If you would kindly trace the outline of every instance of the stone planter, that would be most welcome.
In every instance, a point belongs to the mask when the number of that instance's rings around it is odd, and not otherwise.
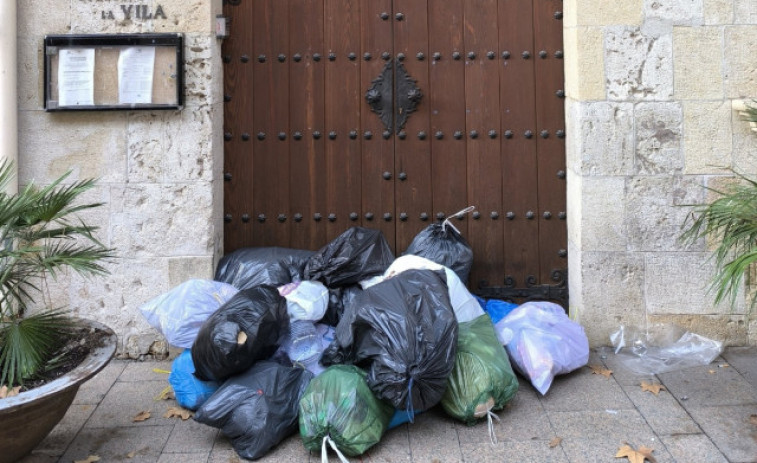
[[[0,463],[13,463],[30,452],[47,436],[63,417],[74,399],[80,386],[107,365],[114,355],[117,344],[117,336],[109,327],[91,320],[81,320],[82,324],[104,331],[108,334],[103,340],[102,345],[93,350],[77,367],[61,377],[40,387],[22,393],[17,396],[0,400]]]

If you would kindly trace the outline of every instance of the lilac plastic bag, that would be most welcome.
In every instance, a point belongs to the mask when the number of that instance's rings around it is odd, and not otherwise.
[[[166,338],[170,345],[187,349],[191,348],[201,327],[210,316],[237,293],[238,289],[229,284],[217,281],[198,279],[191,279],[143,304],[140,308],[142,314],[151,326],[160,331]]]
[[[561,306],[550,302],[540,301],[523,303],[494,325],[500,341],[505,347],[514,367],[529,380],[534,387],[543,395],[548,391],[556,375],[568,373],[587,364],[589,356],[589,343],[582,326],[570,320]]]

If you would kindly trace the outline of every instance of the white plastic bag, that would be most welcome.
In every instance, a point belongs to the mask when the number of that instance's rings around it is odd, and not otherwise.
[[[302,320],[317,321],[323,318],[328,306],[329,298],[328,287],[317,281],[306,280],[293,282],[279,287],[279,293],[287,300],[287,310],[291,320]]]
[[[191,348],[199,330],[208,317],[238,292],[237,288],[229,284],[217,281],[198,279],[191,279],[154,298],[141,306],[140,311],[150,325],[162,333],[170,345],[187,349]]]
[[[394,260],[388,269],[384,272],[384,278],[389,278],[394,275],[398,274],[410,269],[444,270],[446,276],[449,298],[458,323],[469,322],[477,318],[485,313],[483,309],[476,299],[468,290],[456,273],[452,269],[436,263],[428,259],[414,255],[404,255]]]
[[[722,342],[716,341],[685,330],[675,325],[669,324],[655,324],[645,329],[636,327],[630,328],[621,325],[618,331],[611,335],[610,339],[615,349],[616,356],[624,367],[638,374],[657,374],[711,363],[722,351],[723,346]]]
[[[523,304],[514,309],[494,326],[500,340],[505,346],[514,367],[530,380],[531,384],[543,395],[548,391],[556,375],[568,373],[587,364],[589,356],[589,343],[582,326],[569,319],[562,307],[554,303],[543,301],[532,301]]]
[[[282,338],[279,350],[274,356],[275,358],[281,352],[286,354],[293,363],[302,365],[308,370],[316,376],[323,372],[325,369],[319,362],[321,354],[334,340],[334,327],[319,323],[313,324],[313,332],[305,337],[298,333],[298,325],[310,323],[306,321],[295,321],[290,326],[290,332]]]

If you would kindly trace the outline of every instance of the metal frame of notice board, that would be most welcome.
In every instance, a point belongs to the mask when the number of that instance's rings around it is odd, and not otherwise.
[[[145,110],[182,109],[184,101],[184,71],[183,34],[151,34],[66,35],[47,35],[44,39],[44,110],[49,111],[115,110]]]

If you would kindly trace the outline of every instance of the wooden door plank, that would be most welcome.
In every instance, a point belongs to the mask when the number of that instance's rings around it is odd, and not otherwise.
[[[289,71],[286,63],[279,63],[276,58],[279,52],[289,54],[289,0],[259,0],[255,2],[252,27],[254,32],[253,79],[254,106],[253,111],[256,133],[264,134],[263,138],[254,137],[255,146],[253,188],[254,214],[253,240],[256,246],[288,246],[290,237],[289,186],[290,165],[289,160]],[[285,218],[280,222],[279,217]]]
[[[502,131],[504,135],[502,147],[503,171],[503,196],[505,216],[505,275],[512,278],[512,283],[518,287],[525,287],[528,277],[539,277],[538,221],[535,217],[538,213],[536,140],[537,134],[535,108],[535,99],[532,15],[532,1],[499,0],[500,82],[502,109]],[[526,217],[530,211],[533,215],[533,220]],[[513,219],[507,219],[509,213]]]
[[[498,23],[492,18],[497,18],[497,0],[466,0],[464,7],[464,38],[465,52],[460,61],[465,63],[465,97],[467,118],[466,122],[469,138],[467,145],[467,158],[468,196],[484,214],[481,220],[471,220],[469,226],[469,240],[474,252],[474,267],[471,273],[471,285],[476,286],[483,283],[498,284],[501,280],[504,263],[502,205],[503,191],[499,133],[494,139],[487,136],[490,130],[497,130],[500,126],[500,84],[497,70],[499,61],[486,58],[488,51],[496,51],[498,47]],[[489,212],[497,212],[501,217],[496,219],[489,216]],[[475,138],[469,134],[474,130],[478,134]],[[469,58],[467,53],[475,53],[475,58]]]
[[[329,65],[324,44],[324,6],[322,0],[301,0],[290,3],[290,42],[289,55],[284,58],[289,68],[289,86],[290,160],[289,195],[292,214],[290,246],[297,249],[317,249],[326,242],[326,220],[314,221],[315,213],[327,216],[325,148],[326,140],[324,118],[324,83],[325,67]]]
[[[429,223],[420,220],[421,213],[432,214],[431,169],[431,139],[429,118],[430,110],[428,91],[429,87],[428,50],[428,0],[394,0],[394,57],[404,68],[424,96],[413,113],[405,114],[408,118],[404,127],[405,136],[395,137],[395,168],[392,173],[396,194],[396,207],[392,213],[396,228],[396,250],[398,254],[404,252],[416,234]],[[405,91],[400,75],[395,74],[395,92]],[[395,107],[395,116],[400,117],[399,109]]]
[[[360,72],[362,60],[360,58],[361,2],[357,0],[325,0],[325,50],[336,57],[326,65],[325,82],[325,131],[334,133],[336,137],[326,143],[325,157],[327,186],[327,211],[334,214],[336,220],[327,222],[327,240],[331,241],[344,231],[354,225],[360,224],[362,195],[361,188],[361,145],[360,128],[361,106],[364,102],[361,90]],[[357,59],[349,60],[350,53],[354,53]],[[352,131],[357,135],[353,138],[349,137]]]
[[[557,137],[557,131],[562,130],[564,135],[564,98],[558,93],[564,90],[564,82],[563,59],[559,59],[556,54],[562,51],[562,1],[558,0],[534,1],[534,20],[535,50],[539,57],[535,63],[536,105],[537,125],[541,135],[537,140],[537,153],[539,168],[539,176],[538,180],[539,194],[540,225],[539,232],[541,275],[542,281],[550,282],[554,270],[567,270],[567,232],[565,215],[566,209],[565,150],[564,138]],[[541,136],[542,130],[547,138]]]
[[[368,228],[381,230],[390,246],[395,250],[395,225],[393,220],[384,220],[384,214],[393,214],[395,201],[393,179],[384,179],[384,172],[394,172],[394,137],[383,138],[382,134],[386,129],[377,115],[373,113],[364,99],[361,104],[360,127],[358,136],[362,138],[362,225]],[[361,4],[361,50],[357,58],[361,60],[361,91],[363,95],[371,87],[372,81],[380,75],[386,63],[380,58],[383,52],[393,54],[392,44],[393,14],[391,0],[372,0]],[[381,13],[389,13],[388,19],[382,19]]]
[[[250,57],[253,50],[253,39],[252,28],[242,28],[222,43],[222,55],[224,63],[224,93],[225,97],[224,112],[224,214],[229,220],[224,219],[224,250],[229,253],[237,248],[252,245],[252,224],[248,221],[243,223],[242,216],[246,214],[248,219],[253,209],[252,172],[251,152],[253,143],[250,137],[253,125],[252,114],[247,110],[253,106],[253,94],[247,86],[252,78],[252,62],[242,60],[244,56]],[[252,17],[252,2],[246,2],[236,5],[224,4],[224,15],[239,23],[243,23]]]
[[[466,133],[465,69],[460,61],[453,60],[452,52],[465,53],[463,41],[463,0],[450,0],[442,2],[434,2],[433,8],[429,8],[429,51],[428,55],[429,75],[428,105],[430,116],[431,151],[432,157],[430,165],[433,198],[432,210],[428,212],[432,221],[438,212],[449,215],[470,205],[467,196],[467,164],[465,155]],[[454,222],[457,228],[467,237],[467,223]],[[442,139],[436,139],[436,132],[442,132]]]

